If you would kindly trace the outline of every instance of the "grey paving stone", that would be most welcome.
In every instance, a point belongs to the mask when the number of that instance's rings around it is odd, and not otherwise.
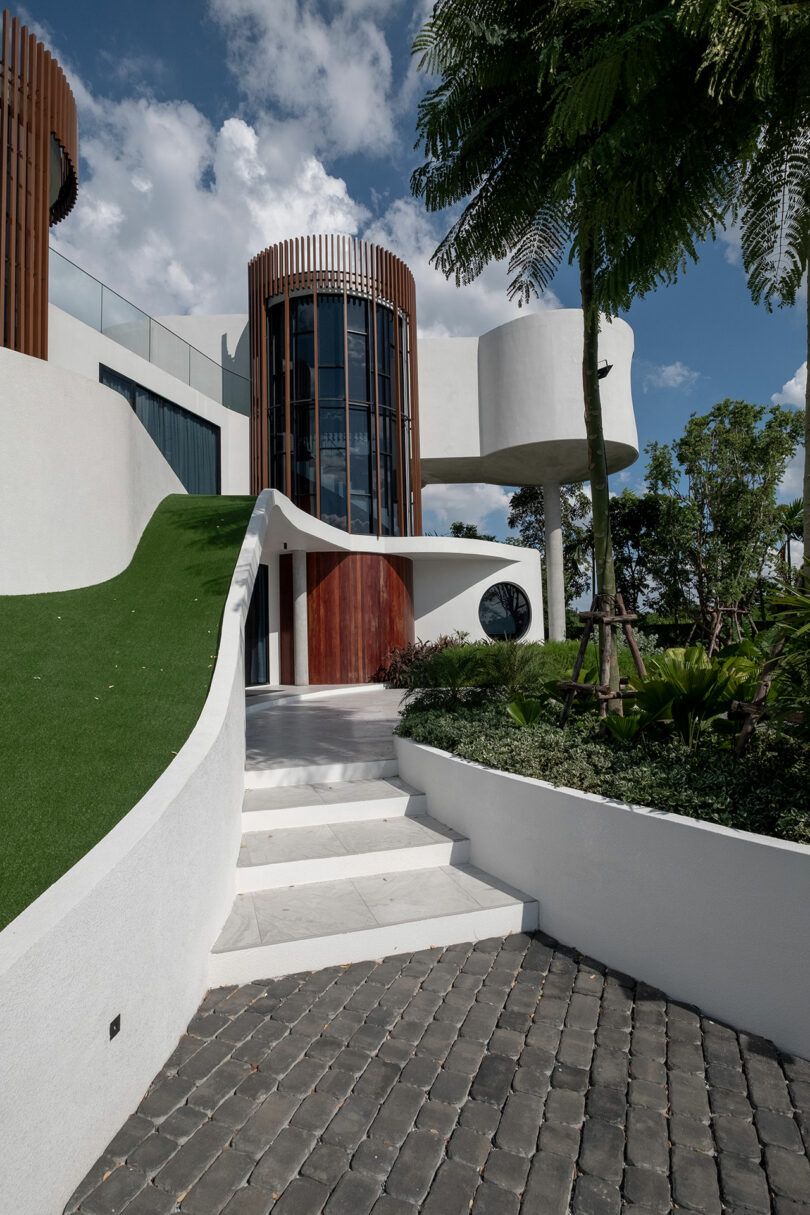
[[[546,1100],[545,1107],[545,1119],[550,1122],[558,1121],[573,1126],[580,1126],[584,1118],[585,1096],[568,1089],[552,1089]]]
[[[341,1102],[351,1091],[355,1082],[355,1077],[351,1073],[330,1068],[318,1082],[316,1086],[316,1093],[326,1093]]]
[[[425,1102],[421,1107],[417,1115],[415,1124],[418,1129],[432,1131],[446,1140],[452,1132],[458,1120],[459,1112],[458,1107],[431,1099]]]
[[[491,1147],[491,1140],[486,1136],[477,1133],[464,1126],[459,1126],[454,1130],[447,1147],[448,1156],[472,1167],[478,1170],[482,1168],[489,1154]]]
[[[278,1085],[279,1090],[303,1097],[312,1092],[318,1081],[327,1069],[327,1065],[324,1061],[308,1057],[304,1057],[295,1064],[286,1075],[280,1078]]]
[[[520,1205],[520,1200],[516,1195],[484,1180],[479,1186],[476,1192],[472,1208],[472,1215],[517,1215]]]
[[[550,1152],[569,1158],[572,1162],[577,1159],[581,1144],[581,1130],[575,1126],[571,1126],[561,1123],[545,1122],[540,1129],[538,1144],[540,1150],[544,1152]]]
[[[149,1136],[132,1152],[128,1156],[128,1163],[150,1177],[157,1173],[174,1153],[178,1151],[178,1143],[169,1136],[156,1132]]]
[[[466,1101],[469,1091],[471,1082],[471,1078],[461,1073],[449,1072],[442,1067],[429,1091],[430,1098],[448,1104],[453,1104],[459,1106]]]
[[[570,1199],[574,1176],[574,1163],[562,1156],[540,1150],[535,1156],[530,1171],[523,1202],[523,1209],[539,1215],[568,1215]]]
[[[257,1069],[253,1071],[239,1084],[234,1095],[245,1098],[257,1105],[264,1101],[270,1094],[277,1090],[278,1084],[278,1078],[270,1074]]]
[[[746,1068],[749,1092],[754,1106],[792,1115],[793,1108],[786,1081],[780,1067],[775,1061],[769,1065],[768,1061],[746,1059]]]
[[[382,1195],[373,1208],[371,1215],[416,1215],[417,1209],[417,1205],[386,1195]]]
[[[665,1174],[648,1169],[628,1166],[625,1171],[622,1186],[624,1197],[635,1206],[663,1215],[670,1211],[671,1199],[669,1180]]]
[[[186,1105],[178,1108],[164,1120],[160,1124],[160,1133],[169,1136],[179,1143],[184,1143],[207,1119],[207,1115],[202,1111]]]
[[[766,1213],[770,1212],[771,1204],[765,1172],[758,1160],[748,1159],[733,1155],[726,1151],[721,1151],[718,1158],[721,1191],[724,1202],[728,1207],[737,1204],[753,1211]]]
[[[725,1115],[714,1117],[713,1128],[718,1147],[722,1153],[727,1153],[759,1162],[761,1152],[759,1140],[753,1125],[740,1119]]]
[[[218,1012],[206,1012],[200,1011],[192,1019],[187,1028],[187,1033],[196,1037],[206,1039],[212,1038],[229,1024],[229,1018]]]
[[[581,1148],[577,1166],[585,1172],[604,1179],[617,1182],[621,1179],[624,1167],[625,1136],[621,1127],[595,1119],[588,1119],[583,1126]]]
[[[709,1124],[692,1119],[672,1115],[669,1120],[669,1133],[670,1139],[673,1144],[697,1150],[710,1155],[714,1149],[714,1142]]]
[[[223,1215],[268,1215],[275,1200],[266,1192],[256,1187],[246,1186],[237,1191],[224,1209]]]
[[[379,1107],[377,1103],[366,1098],[352,1096],[347,1099],[338,1111],[334,1118],[323,1133],[324,1142],[334,1143],[353,1152],[364,1137],[371,1123],[378,1113]]]
[[[442,1065],[438,1061],[427,1056],[416,1055],[406,1063],[400,1074],[403,1083],[425,1089],[430,1088],[437,1076]]]
[[[385,1142],[378,1139],[366,1139],[360,1143],[351,1161],[351,1166],[354,1170],[371,1176],[381,1181],[385,1179],[393,1166],[398,1154],[399,1145]]]
[[[185,1103],[190,1094],[195,1090],[195,1081],[177,1076],[173,1076],[151,1089],[140,1103],[137,1112],[143,1116],[157,1122],[165,1118],[177,1108]]]
[[[241,1082],[251,1075],[251,1068],[248,1063],[228,1058],[221,1064],[199,1085],[191,1091],[188,1097],[189,1104],[210,1114],[227,1098],[232,1095]]]
[[[248,1154],[257,1160],[267,1149],[298,1108],[299,1101],[291,1094],[271,1093],[234,1137],[233,1146],[237,1150]]]
[[[475,1099],[499,1106],[503,1105],[510,1090],[514,1069],[514,1062],[502,1055],[487,1054],[483,1059],[471,1088],[471,1095]]]
[[[180,1148],[155,1177],[155,1184],[160,1188],[170,1193],[181,1194],[186,1192],[197,1180],[219,1154],[232,1137],[233,1132],[225,1125],[212,1122],[204,1122]]]
[[[417,1204],[423,1201],[442,1156],[444,1148],[444,1142],[440,1137],[429,1132],[415,1130],[408,1135],[395,1162],[386,1182],[386,1190],[391,1195]]]
[[[709,1093],[705,1083],[700,1077],[674,1073],[670,1075],[668,1088],[670,1104],[672,1114],[708,1123],[711,1116],[709,1106]],[[714,1109],[715,1113],[724,1112]]]
[[[329,1195],[326,1187],[310,1178],[295,1178],[276,1204],[272,1208],[274,1215],[319,1215],[322,1210]]]
[[[222,1153],[189,1191],[181,1203],[181,1211],[193,1215],[218,1215],[232,1196],[246,1181],[253,1169],[255,1163],[252,1157],[234,1150],[227,1150]]]
[[[629,1060],[626,1053],[597,1046],[593,1056],[591,1068],[591,1079],[594,1084],[609,1087],[625,1087],[629,1078]]]
[[[214,1112],[213,1116],[214,1120],[225,1123],[235,1131],[241,1128],[256,1111],[257,1107],[257,1102],[243,1095],[236,1093],[224,1101]]]
[[[640,1106],[662,1113],[668,1112],[669,1104],[669,1097],[668,1090],[665,1084],[656,1084],[638,1079],[631,1079],[627,1090],[628,1100],[631,1105]]]
[[[373,1058],[355,1085],[354,1091],[359,1096],[367,1097],[381,1102],[387,1097],[396,1081],[402,1076],[402,1071],[396,1064],[382,1060],[378,1058]]]
[[[329,1189],[333,1188],[339,1179],[349,1169],[350,1155],[346,1150],[330,1144],[318,1144],[301,1167],[301,1173],[322,1183]]]
[[[581,1029],[571,1028],[564,1030],[561,1036],[557,1058],[559,1062],[578,1069],[586,1069],[590,1067],[595,1045],[594,1034],[590,1031]]]
[[[353,1171],[345,1174],[330,1197],[325,1209],[325,1215],[368,1215],[380,1195],[380,1183],[376,1178]]]
[[[480,1178],[477,1170],[456,1160],[445,1160],[440,1166],[431,1184],[428,1196],[422,1207],[422,1215],[467,1215],[475,1192],[480,1182]]]
[[[615,1185],[600,1178],[581,1172],[577,1177],[572,1210],[575,1215],[619,1215],[621,1208],[621,1195]]]
[[[441,1061],[445,1059],[457,1036],[457,1026],[433,1022],[428,1027],[418,1044],[418,1053],[431,1056]]]
[[[307,1057],[320,1059],[329,1064],[331,1064],[343,1048],[343,1044],[339,1040],[322,1035],[316,1038],[307,1049],[306,1053]]]
[[[217,1039],[233,1045],[241,1043],[254,1032],[265,1018],[259,1013],[249,1010],[245,1010],[233,1019],[217,1033]]]
[[[290,1119],[290,1124],[305,1130],[320,1134],[333,1119],[339,1107],[339,1101],[325,1093],[312,1093],[304,1099]]]
[[[541,1099],[528,1093],[512,1093],[508,1096],[495,1138],[496,1147],[521,1155],[531,1156],[536,1149],[538,1133],[543,1112],[543,1103]]]
[[[672,1190],[675,1203],[690,1210],[711,1215],[720,1215],[721,1207],[717,1171],[714,1160],[702,1154],[685,1148],[675,1147],[672,1151]]]
[[[281,1130],[271,1145],[260,1159],[250,1178],[250,1184],[258,1186],[274,1194],[283,1192],[294,1177],[305,1160],[310,1155],[317,1138],[312,1134],[290,1126]]]
[[[146,1176],[140,1171],[125,1165],[119,1165],[104,1179],[98,1187],[81,1200],[81,1211],[90,1215],[119,1215],[146,1184]]]
[[[417,1087],[398,1084],[381,1106],[369,1129],[369,1136],[401,1144],[413,1127],[418,1112],[425,1101],[425,1092]]]
[[[587,1091],[590,1083],[588,1070],[571,1067],[565,1064],[557,1063],[550,1077],[552,1088],[564,1088],[583,1094]]]
[[[794,1118],[790,1117],[767,1110],[758,1110],[755,1115],[755,1121],[758,1134],[762,1143],[780,1147],[801,1153],[804,1149],[798,1127]]]
[[[484,1169],[484,1176],[487,1181],[500,1187],[518,1194],[524,1190],[531,1162],[526,1156],[520,1156],[502,1149],[494,1149],[490,1154]]]
[[[151,1119],[139,1114],[132,1114],[106,1147],[104,1155],[121,1162],[149,1135],[154,1131],[154,1125]]]
[[[666,1119],[662,1114],[639,1107],[631,1107],[628,1113],[626,1155],[628,1164],[653,1169],[660,1172],[666,1172],[669,1167],[669,1150]]]
[[[753,1109],[747,1095],[725,1089],[708,1088],[707,1097],[714,1115],[731,1115],[749,1121],[753,1121]]]
[[[775,1146],[766,1146],[764,1153],[766,1169],[771,1188],[776,1195],[798,1201],[808,1201],[810,1194],[810,1165],[806,1156]]]
[[[461,1107],[459,1120],[461,1125],[480,1134],[491,1137],[494,1133],[500,1120],[500,1110],[487,1103],[470,1099]]]
[[[586,1097],[586,1109],[589,1116],[623,1126],[626,1120],[628,1105],[625,1090],[621,1088],[599,1086],[595,1085],[588,1090]]]

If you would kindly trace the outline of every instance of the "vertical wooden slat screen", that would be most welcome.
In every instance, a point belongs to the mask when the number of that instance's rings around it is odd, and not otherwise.
[[[285,364],[286,494],[290,495],[292,446],[290,407],[289,308],[290,292],[311,291],[316,299],[319,292],[360,295],[371,299],[373,322],[369,329],[374,373],[372,408],[375,420],[375,440],[377,448],[377,531],[380,527],[379,412],[377,372],[377,302],[393,310],[397,365],[394,370],[400,512],[399,531],[404,532],[409,504],[403,502],[404,460],[410,459],[413,508],[413,533],[422,534],[419,445],[415,284],[407,265],[388,251],[363,240],[332,235],[296,238],[268,247],[251,260],[248,267],[249,318],[251,384],[251,492],[258,493],[270,484],[267,413],[269,394],[267,303],[285,303]],[[400,343],[398,318],[402,313],[408,320],[411,433],[411,453],[403,451],[401,386],[398,360]],[[319,434],[316,430],[316,458],[319,464]],[[346,389],[347,443],[349,393]],[[350,487],[347,483],[347,504],[350,512]],[[315,472],[320,495],[319,466]]]
[[[2,120],[0,145],[0,345],[46,360],[48,351],[48,230],[70,212],[76,200],[78,187],[78,125],[75,101],[59,64],[29,30],[5,10],[0,35],[0,113]],[[61,147],[61,176],[52,206],[50,202],[50,152],[52,135]]]

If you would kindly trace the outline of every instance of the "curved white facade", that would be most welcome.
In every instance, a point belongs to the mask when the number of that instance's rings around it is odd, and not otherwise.
[[[503,485],[565,484],[588,478],[582,371],[583,315],[577,308],[533,313],[504,324],[478,338],[419,339],[420,442],[423,484],[488,482]],[[633,463],[639,453],[629,376],[634,346],[633,330],[625,321],[604,319],[599,341],[599,355],[612,366],[600,385],[609,472],[615,472]]]

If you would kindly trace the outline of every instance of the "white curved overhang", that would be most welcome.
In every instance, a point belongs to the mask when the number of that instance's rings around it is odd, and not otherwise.
[[[423,484],[486,482],[517,485],[572,482],[587,479],[588,471],[582,378],[583,317],[579,309],[559,309],[525,315],[476,338],[419,339],[420,444]],[[630,374],[634,344],[633,331],[625,321],[603,319],[599,342],[599,357],[612,366],[600,383],[603,418],[609,473],[633,464],[639,453],[631,391]]]

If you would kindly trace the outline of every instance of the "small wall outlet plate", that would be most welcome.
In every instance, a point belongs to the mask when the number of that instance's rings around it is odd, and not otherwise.
[[[121,1016],[119,1012],[110,1023],[109,1028],[109,1036],[111,1041],[119,1032],[121,1027]]]

